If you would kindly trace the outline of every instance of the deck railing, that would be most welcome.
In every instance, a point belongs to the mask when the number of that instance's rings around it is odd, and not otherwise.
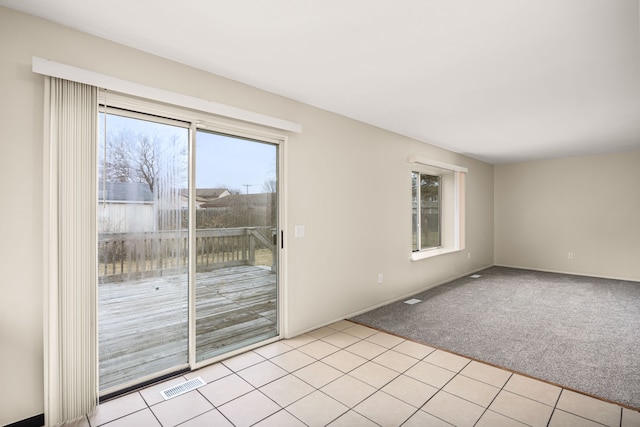
[[[188,265],[189,244],[186,230],[137,233],[100,233],[98,241],[98,275],[101,282],[108,282],[130,280],[141,278],[175,274],[187,271]],[[256,251],[261,250],[271,251],[270,266],[275,269],[273,253],[272,227],[239,227],[241,228],[203,229],[196,231],[195,254],[197,271],[209,271],[219,268],[242,265],[256,265]]]

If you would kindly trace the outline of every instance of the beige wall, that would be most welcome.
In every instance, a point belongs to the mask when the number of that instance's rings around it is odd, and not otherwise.
[[[286,275],[288,279],[286,291],[287,331],[294,334],[493,264],[493,166],[225,79],[0,7],[0,193],[4,206],[0,219],[2,283],[0,290],[0,377],[4,382],[0,395],[0,425],[43,413],[42,292],[42,190],[43,77],[30,72],[33,55],[152,86],[227,104],[301,123],[304,133],[291,135],[287,144],[287,174]],[[472,257],[467,259],[467,251],[410,263],[410,171],[407,159],[410,154],[467,166],[467,247]],[[294,224],[306,225],[306,238],[292,238]],[[384,273],[384,284],[377,284],[378,273]]]
[[[622,153],[530,162],[495,166],[495,264],[501,265],[624,279],[640,280],[640,151]],[[568,252],[573,252],[574,258],[568,259]]]

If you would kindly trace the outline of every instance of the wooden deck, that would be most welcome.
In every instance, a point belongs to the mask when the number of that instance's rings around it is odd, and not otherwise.
[[[135,380],[188,362],[188,287],[186,274],[148,278],[134,281],[105,283],[99,285],[99,322],[100,390],[104,391]],[[276,274],[267,268],[252,266],[237,266],[197,274],[196,299],[196,361],[205,360],[247,343],[275,336],[277,332],[277,293]]]

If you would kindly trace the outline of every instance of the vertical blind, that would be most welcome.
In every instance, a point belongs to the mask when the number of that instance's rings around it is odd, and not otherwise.
[[[96,164],[97,114],[97,87],[47,76],[45,87],[45,240],[45,345],[45,413],[47,425],[55,425],[93,411],[97,401],[96,275]]]

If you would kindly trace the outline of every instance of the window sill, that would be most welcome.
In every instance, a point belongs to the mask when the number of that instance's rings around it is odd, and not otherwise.
[[[441,255],[462,251],[464,249],[440,248],[438,249],[428,250],[413,252],[412,251],[410,261],[418,261],[424,259],[430,258]]]

